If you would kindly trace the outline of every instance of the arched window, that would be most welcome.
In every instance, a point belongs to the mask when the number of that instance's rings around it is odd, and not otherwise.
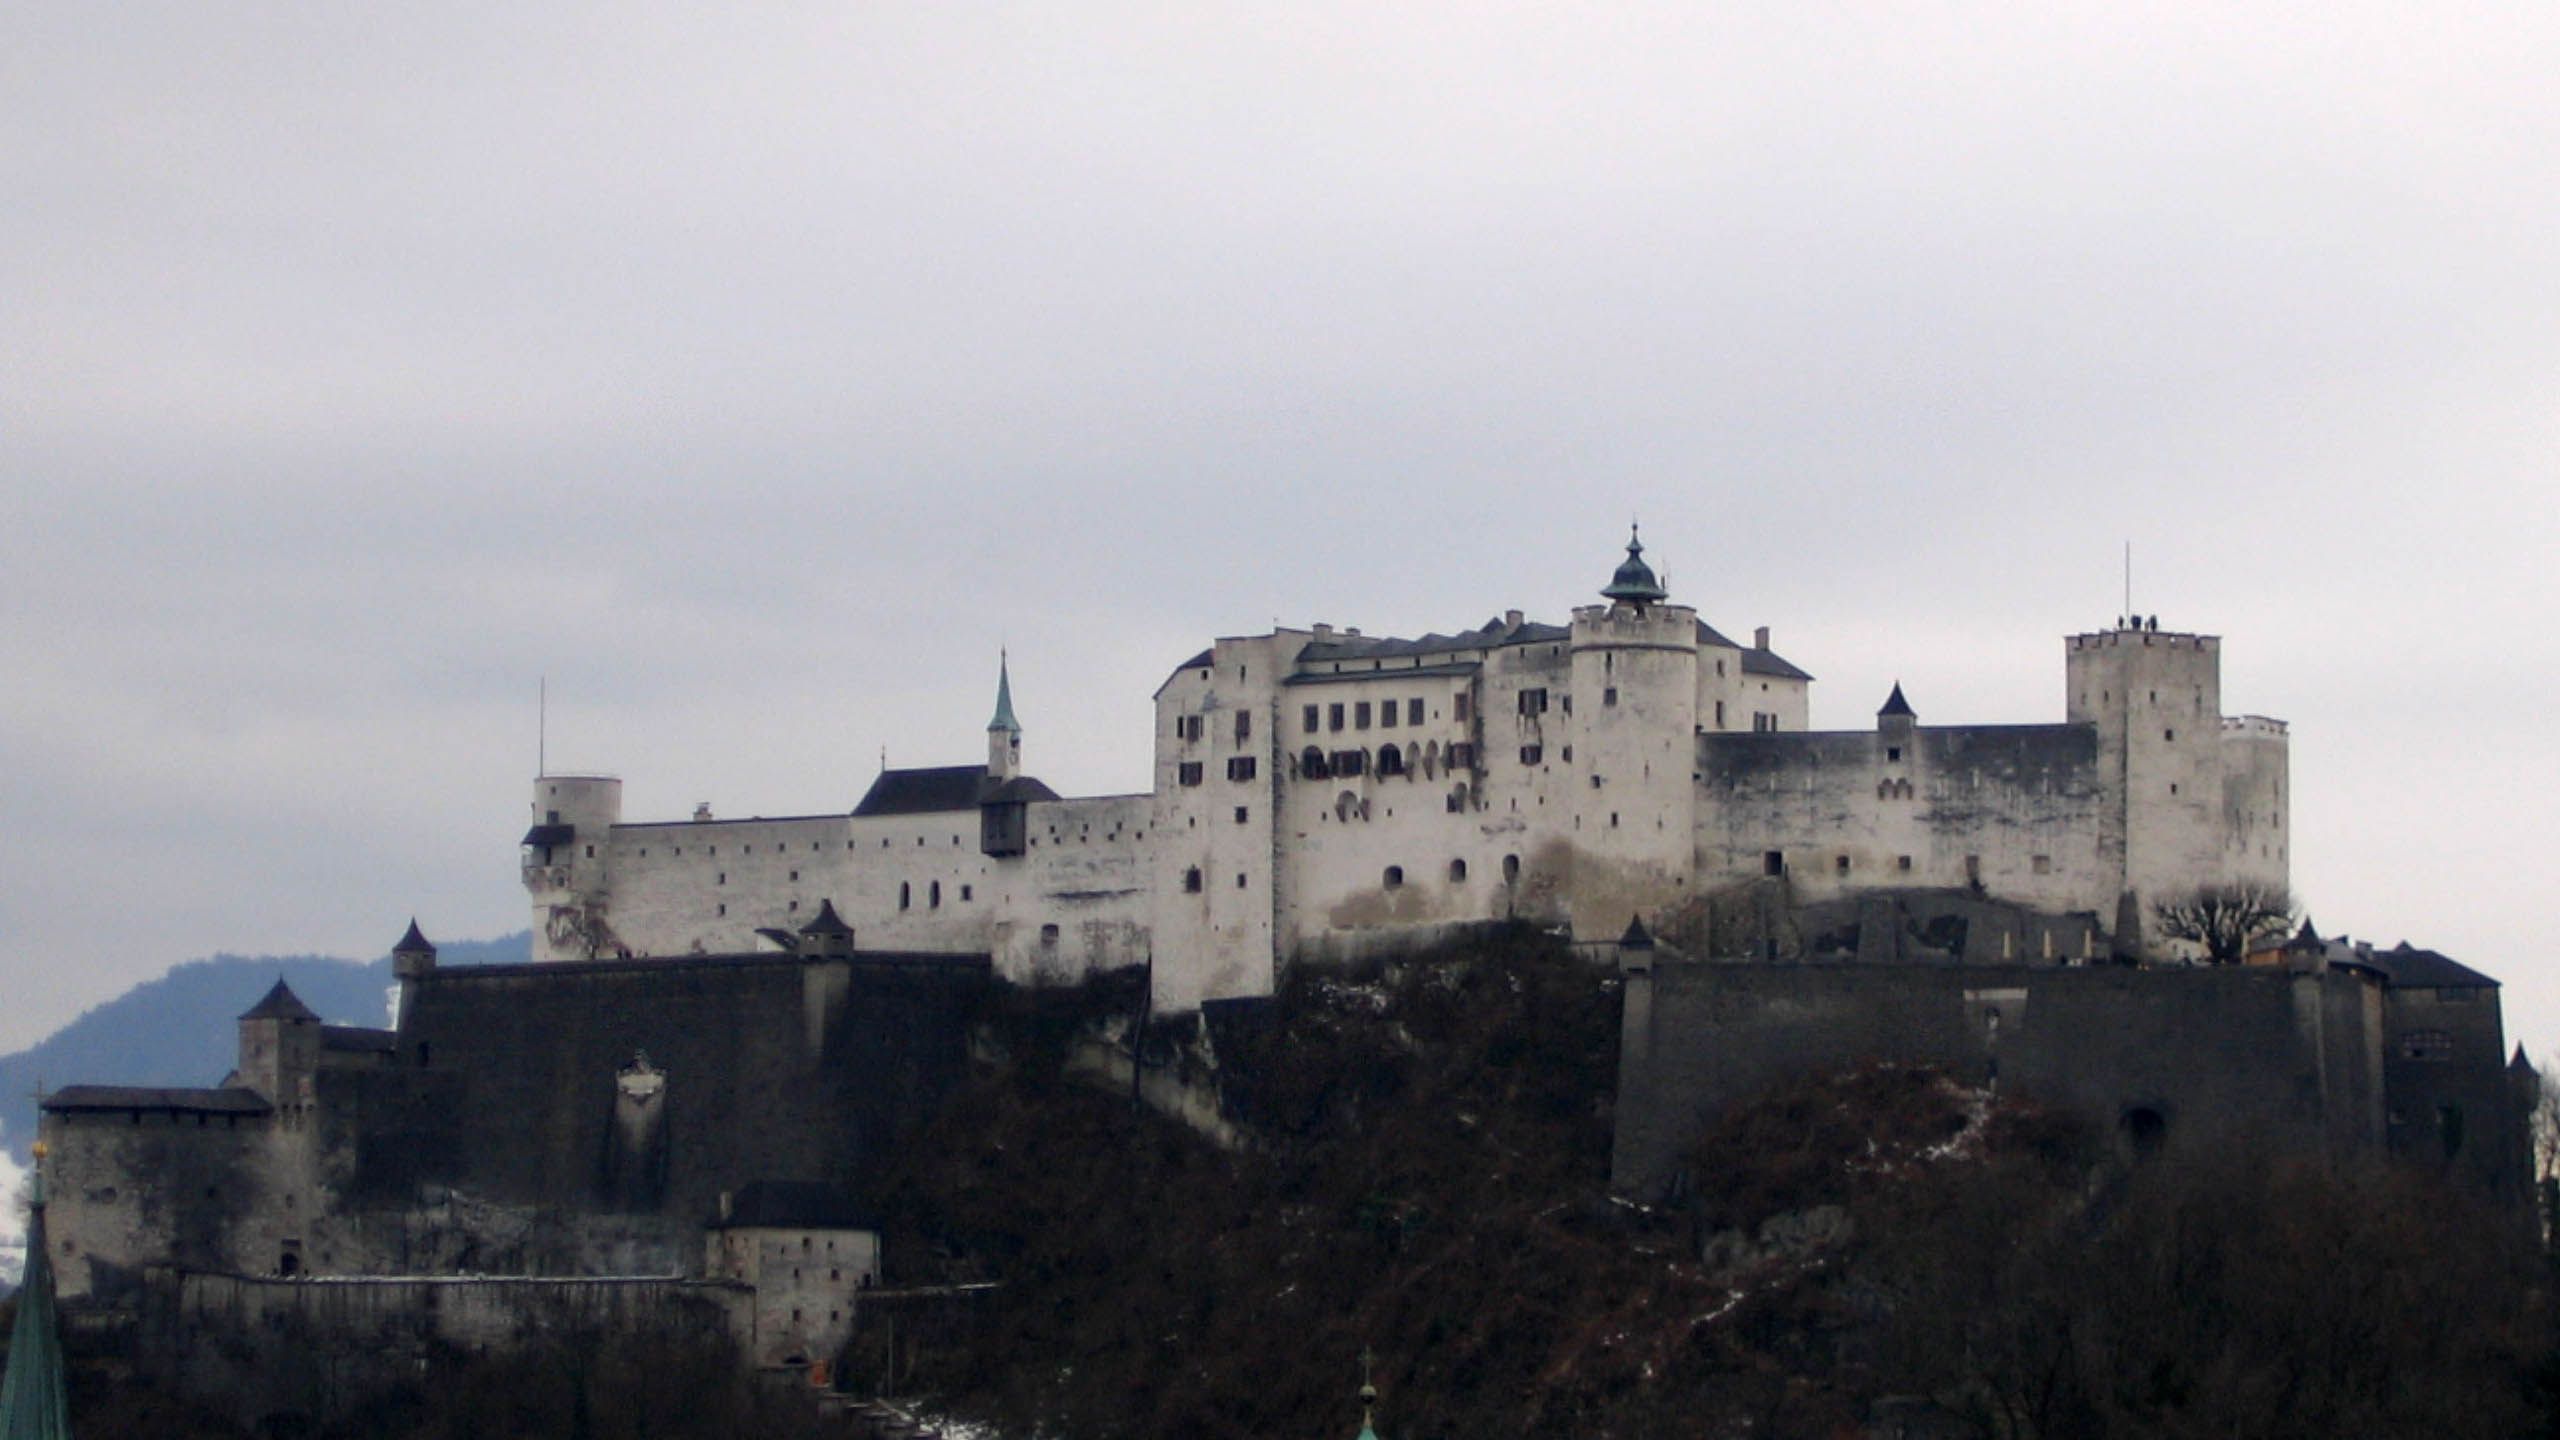
[[[1403,774],[1405,768],[1403,756],[1397,744],[1389,743],[1381,747],[1377,756],[1377,773],[1383,777]]]
[[[1516,884],[1519,878],[1521,866],[1519,857],[1514,853],[1504,856],[1502,863],[1503,882],[1507,885]]]
[[[898,908],[902,911],[909,909],[911,905],[911,885],[907,882],[902,882],[899,888]]]
[[[1330,772],[1323,750],[1314,746],[1309,746],[1301,753],[1299,767],[1301,778],[1320,779],[1329,778]]]
[[[1383,884],[1385,889],[1392,890],[1401,888],[1404,883],[1404,872],[1401,866],[1390,865],[1383,871]]]
[[[1464,883],[1467,878],[1467,862],[1462,858],[1457,858],[1450,861],[1448,869],[1448,878],[1451,883]]]

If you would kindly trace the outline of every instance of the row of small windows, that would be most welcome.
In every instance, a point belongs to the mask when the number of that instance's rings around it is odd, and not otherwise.
[[[1226,762],[1226,778],[1233,782],[1246,782],[1254,780],[1258,774],[1258,756],[1233,756]],[[1181,786],[1196,786],[1205,782],[1205,762],[1185,761],[1176,764],[1176,781]]]
[[[1381,884],[1387,890],[1401,889],[1406,884],[1406,872],[1401,865],[1389,865],[1382,871]],[[1202,893],[1205,886],[1204,874],[1200,866],[1186,868],[1182,877],[1184,893]],[[1468,880],[1469,868],[1465,858],[1454,858],[1447,863],[1446,875],[1450,884],[1463,884]],[[1504,856],[1502,863],[1503,884],[1516,884],[1520,871],[1520,860],[1516,854]],[[1236,877],[1236,888],[1246,888],[1248,881],[1247,875],[1239,872]]]
[[[1475,748],[1470,742],[1454,742],[1444,748],[1436,741],[1426,745],[1400,747],[1392,743],[1380,746],[1374,757],[1375,773],[1383,777],[1406,775],[1418,766],[1427,775],[1444,765],[1452,771],[1474,768]],[[1356,749],[1327,752],[1316,746],[1308,746],[1297,756],[1295,778],[1306,780],[1355,777],[1369,772],[1373,760],[1368,751]]]
[[[927,908],[940,908],[943,903],[943,884],[938,880],[927,883]],[[914,901],[913,886],[911,882],[900,882],[898,898],[898,910],[905,911],[911,909]],[[963,884],[958,887],[958,900],[963,903],[974,900],[973,885]]]
[[[1206,717],[1203,713],[1176,716],[1175,725],[1177,738],[1187,743],[1198,742],[1204,738],[1206,729]],[[1248,741],[1252,734],[1252,711],[1239,709],[1233,712],[1233,738],[1237,743]]]
[[[1403,700],[1336,702],[1322,706],[1311,703],[1302,705],[1302,732],[1311,735],[1325,729],[1338,732],[1347,727],[1364,731],[1372,727],[1373,721],[1382,728],[1396,728],[1400,725],[1420,726],[1426,723],[1425,699],[1417,697]],[[1457,697],[1457,720],[1463,724],[1468,718],[1467,697],[1462,694]]]

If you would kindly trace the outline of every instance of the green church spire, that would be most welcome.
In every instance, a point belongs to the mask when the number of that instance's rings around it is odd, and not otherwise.
[[[1018,732],[1022,729],[1014,715],[1009,686],[1009,660],[1005,652],[1000,649],[1000,665],[999,688],[994,717],[987,728],[991,731]]]
[[[31,1184],[26,1259],[5,1379],[0,1381],[0,1440],[67,1440],[70,1435],[63,1363],[46,1235],[43,1166],[47,1147],[40,1141],[34,1147],[35,1168]]]

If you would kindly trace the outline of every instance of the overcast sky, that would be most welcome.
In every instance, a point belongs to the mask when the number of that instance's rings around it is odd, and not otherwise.
[[[1210,637],[1322,620],[1399,633],[1473,625],[1509,606],[1556,621],[1605,581],[1633,515],[1676,595],[1731,634],[1761,623],[1815,676],[1815,724],[1862,727],[1897,678],[1926,722],[2058,720],[2064,635],[2114,618],[2132,542],[2136,610],[2225,637],[2225,708],[2292,721],[2296,881],[2323,929],[2433,945],[2504,978],[2518,1036],[2560,1050],[2560,965],[2548,945],[2560,535],[2560,12],[2549,6],[1261,6],[234,5],[16,6],[0,30],[0,1051],[174,963],[216,949],[380,954],[414,913],[440,939],[522,928],[516,864],[546,673],[553,762],[621,772],[633,818],[843,810],[879,766],[978,759],[999,646],[1010,646],[1029,766],[1069,794],[1142,788],[1152,687]]]

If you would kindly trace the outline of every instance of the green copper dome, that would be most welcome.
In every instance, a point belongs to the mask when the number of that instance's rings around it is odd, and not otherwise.
[[[1631,534],[1627,549],[1627,557],[1617,568],[1610,584],[1600,592],[1607,599],[1641,606],[1665,600],[1668,592],[1660,583],[1651,567],[1642,560],[1643,549],[1635,527],[1631,525]]]

